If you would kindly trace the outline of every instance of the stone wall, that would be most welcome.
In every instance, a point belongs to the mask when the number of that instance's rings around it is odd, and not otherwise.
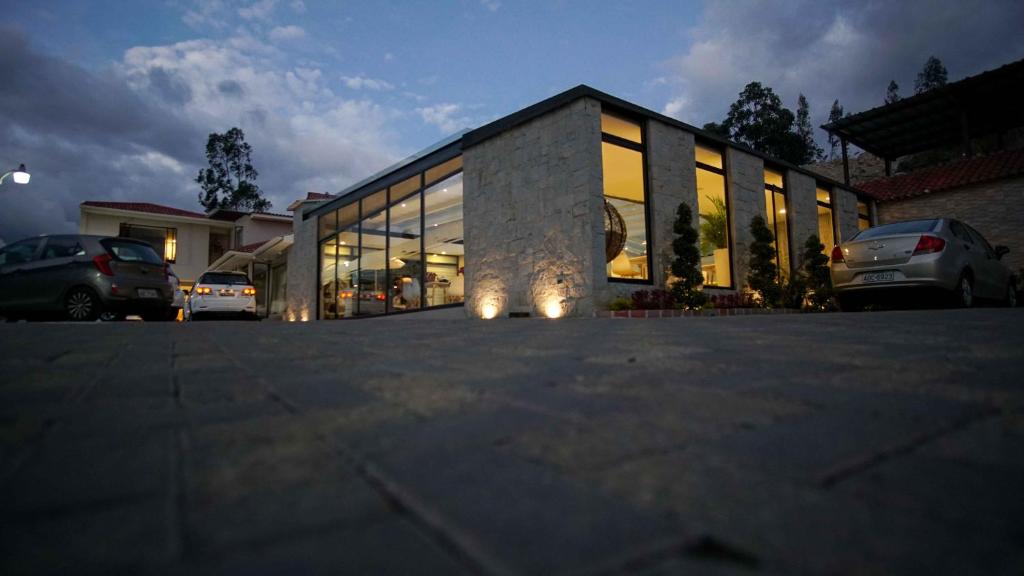
[[[319,264],[318,254],[317,221],[316,216],[304,221],[302,214],[317,207],[320,203],[302,203],[294,213],[293,224],[294,244],[289,248],[287,274],[287,307],[282,317],[286,320],[297,320],[302,321],[315,320],[317,315],[317,279]]]
[[[674,256],[672,245],[675,235],[673,227],[678,207],[682,202],[688,203],[693,213],[693,224],[695,228],[699,227],[698,202],[696,192],[695,142],[692,134],[655,120],[648,120],[647,127],[648,201],[652,228],[649,232],[650,240],[649,249],[653,249],[653,267],[651,277],[656,287],[664,287],[667,271]]]
[[[836,241],[840,243],[853,237],[858,231],[857,198],[855,194],[845,189],[837,188],[833,190],[833,211],[839,237]]]
[[[751,220],[756,214],[766,218],[765,207],[763,161],[757,157],[728,147],[726,155],[728,202],[731,210],[730,221],[730,232],[733,243],[733,270],[734,286],[745,287],[749,260],[749,248],[752,238],[750,231]]]
[[[474,318],[489,312],[500,316],[513,312],[526,312],[541,317],[551,311],[559,314],[588,316],[595,310],[595,300],[607,296],[604,257],[600,117],[600,103],[591,99],[582,99],[514,128],[463,151],[466,294],[465,313]]]
[[[919,218],[940,217],[951,217],[964,221],[976,229],[993,245],[1005,245],[1012,251],[1002,259],[1014,272],[1024,267],[1024,178],[1015,178],[996,182],[974,185],[896,201],[877,203],[878,222],[883,223]]]
[[[791,253],[791,260],[794,271],[801,264],[800,259],[803,253],[806,240],[811,235],[818,235],[818,226],[816,192],[816,182],[813,177],[804,174],[790,169],[786,176],[788,211],[787,215],[789,224]]]

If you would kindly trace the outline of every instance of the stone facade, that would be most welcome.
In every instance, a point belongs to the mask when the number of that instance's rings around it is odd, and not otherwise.
[[[317,228],[317,218],[302,219],[302,214],[316,207],[319,203],[302,203],[294,213],[293,222],[294,242],[288,252],[287,285],[287,305],[282,318],[291,321],[316,320],[318,271],[319,267]]]
[[[816,193],[816,180],[812,177],[790,169],[786,174],[787,196],[788,204],[787,217],[789,224],[791,255],[791,260],[794,271],[800,264],[805,244],[808,237],[819,233],[818,226]]]
[[[976,229],[993,245],[1006,245],[1011,251],[1002,259],[1014,272],[1024,267],[1024,178],[1014,178],[1001,181],[973,185],[904,199],[877,203],[879,223],[886,223],[917,218],[950,217],[964,221]]]
[[[590,315],[594,310],[595,297],[607,293],[604,263],[600,117],[600,102],[584,98],[502,133],[464,151],[464,223],[467,314],[472,317],[526,313],[536,316],[553,315]]]
[[[692,211],[694,228],[699,226],[698,201],[696,191],[695,141],[693,135],[655,120],[649,120],[647,124],[648,201],[651,224],[649,247],[653,248],[654,269],[650,273],[655,286],[664,286],[670,262],[674,256],[672,246],[675,235],[673,228],[678,207],[682,202],[686,202]]]
[[[746,277],[749,266],[749,247],[753,239],[750,230],[751,219],[756,215],[766,217],[765,209],[764,164],[760,158],[729,147],[726,154],[727,187],[730,212],[730,231],[732,242],[733,285],[739,287],[746,286]]]
[[[857,198],[855,194],[847,190],[837,188],[833,190],[833,209],[837,232],[839,236],[836,240],[839,243],[846,241],[854,236],[859,230],[858,225],[857,202]]]

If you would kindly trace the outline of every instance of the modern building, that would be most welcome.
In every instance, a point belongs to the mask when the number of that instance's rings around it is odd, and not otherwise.
[[[784,275],[791,273],[807,236],[819,234],[828,248],[870,224],[874,212],[870,198],[853,188],[705,132],[697,128],[585,86],[579,86],[484,126],[449,138],[329,198],[311,198],[294,205],[294,241],[288,260],[288,319],[337,319],[415,312],[489,318],[496,316],[589,316],[615,298],[639,289],[665,288],[673,238],[673,223],[679,203],[689,203],[700,231],[704,286],[707,291],[732,292],[745,289],[751,218],[764,216],[776,235],[777,260]]]

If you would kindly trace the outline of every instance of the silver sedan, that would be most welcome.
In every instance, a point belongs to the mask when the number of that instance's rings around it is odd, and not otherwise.
[[[901,289],[919,288],[942,291],[955,306],[970,307],[980,299],[1001,302],[1010,306],[1016,306],[1016,277],[1000,259],[1010,250],[1004,246],[993,247],[972,227],[955,219],[936,218],[892,223],[863,230],[849,241],[835,247],[831,255],[831,279],[841,309],[857,309],[874,297]]]

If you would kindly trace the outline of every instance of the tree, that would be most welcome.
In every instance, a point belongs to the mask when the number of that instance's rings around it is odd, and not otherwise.
[[[828,123],[831,124],[840,120],[844,117],[844,111],[837,98],[832,105],[828,119]],[[829,158],[832,159],[835,155],[837,146],[840,144],[839,138],[833,134],[829,133],[828,141],[830,146]]]
[[[703,281],[700,264],[701,255],[697,245],[698,241],[698,231],[693,227],[691,207],[685,202],[681,202],[677,210],[677,217],[673,226],[673,231],[677,235],[672,244],[675,257],[671,264],[671,274],[677,278],[670,289],[675,301],[688,308],[699,308],[705,302],[706,296],[699,288]]]
[[[795,120],[794,114],[782,105],[781,100],[770,87],[763,86],[758,82],[750,82],[741,93],[737,101],[731,104],[727,117],[721,126],[728,131],[730,138],[768,155],[777,157],[799,165],[808,155],[803,142],[793,128]]]
[[[809,115],[809,105],[805,96],[801,93],[798,99],[798,106],[796,118],[796,132],[802,143],[804,157],[799,164],[804,164],[822,159],[823,157],[823,151],[815,142]]]
[[[703,130],[708,132],[728,139],[730,135],[728,130],[723,124],[714,122],[710,122],[703,125]]]
[[[891,80],[888,86],[884,102],[887,105],[892,104],[897,102],[901,99],[898,93],[899,87],[895,80]]]
[[[930,56],[920,73],[917,76],[915,83],[915,93],[919,94],[945,85],[947,82],[947,72],[945,67],[939,59],[934,56]]]
[[[824,254],[825,247],[817,235],[812,234],[806,240],[802,257],[801,272],[805,279],[808,294],[807,296],[814,309],[823,310],[830,308],[833,294],[829,266],[829,257]]]
[[[208,210],[222,208],[263,212],[271,208],[271,203],[263,197],[255,180],[258,174],[251,162],[251,146],[245,142],[243,130],[233,127],[224,134],[214,133],[209,134],[205,152],[210,167],[199,171],[196,181],[204,190],[199,196],[199,202]]]
[[[774,244],[774,237],[762,216],[758,215],[751,219],[750,229],[753,239],[749,247],[750,254],[747,280],[749,287],[759,295],[762,306],[768,308],[777,306],[781,297],[781,288],[779,284],[777,267],[775,262],[776,254]]]

